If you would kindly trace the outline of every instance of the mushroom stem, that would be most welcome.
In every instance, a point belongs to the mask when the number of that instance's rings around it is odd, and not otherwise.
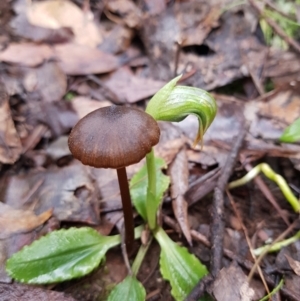
[[[127,252],[130,253],[132,249],[134,240],[134,227],[133,214],[131,201],[128,182],[127,176],[126,169],[125,167],[117,169],[117,171],[118,178],[119,184],[121,197],[124,217],[125,233],[125,241]]]

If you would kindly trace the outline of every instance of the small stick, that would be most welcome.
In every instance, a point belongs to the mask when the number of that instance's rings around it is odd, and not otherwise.
[[[234,145],[228,157],[219,179],[217,183],[217,186],[214,191],[212,210],[211,240],[212,246],[211,274],[216,277],[221,268],[221,263],[223,255],[223,248],[224,226],[224,192],[227,185],[228,180],[230,176],[234,165],[248,129],[248,124],[244,121],[242,127]]]
[[[174,77],[177,76],[178,67],[179,61],[181,50],[182,40],[181,42],[180,40],[175,42],[176,46],[175,58],[174,73]]]

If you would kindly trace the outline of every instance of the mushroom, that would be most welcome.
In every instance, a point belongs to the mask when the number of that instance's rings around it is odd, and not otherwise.
[[[113,168],[117,170],[118,178],[123,209],[125,229],[125,241],[127,252],[131,251],[134,239],[134,226],[131,201],[126,170],[126,166],[139,162],[143,158],[152,150],[152,147],[158,143],[160,135],[160,130],[156,121],[148,114],[136,108],[112,105],[108,107],[101,108],[94,111],[84,117],[75,125],[70,134],[68,142],[69,148],[74,157],[82,162],[83,164],[98,168]]]

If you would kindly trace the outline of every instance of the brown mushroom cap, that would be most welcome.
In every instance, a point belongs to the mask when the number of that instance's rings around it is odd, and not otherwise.
[[[148,114],[138,109],[130,107],[118,106],[112,106],[101,108],[94,111],[82,118],[75,126],[71,132],[68,142],[69,148],[74,157],[79,160],[84,164],[100,168],[121,168],[138,162],[150,152],[152,147],[158,143],[160,135],[160,130],[156,121]]]

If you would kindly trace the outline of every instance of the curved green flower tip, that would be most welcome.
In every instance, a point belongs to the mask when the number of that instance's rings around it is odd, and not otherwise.
[[[164,121],[178,122],[181,121],[191,114],[197,116],[199,121],[199,127],[197,135],[194,141],[194,146],[198,144],[201,141],[204,134],[214,119],[217,111],[217,107],[215,99],[207,92],[201,89],[187,86],[175,86],[181,77],[180,75],[169,82],[152,97],[146,109],[146,112],[151,115],[154,119]]]

